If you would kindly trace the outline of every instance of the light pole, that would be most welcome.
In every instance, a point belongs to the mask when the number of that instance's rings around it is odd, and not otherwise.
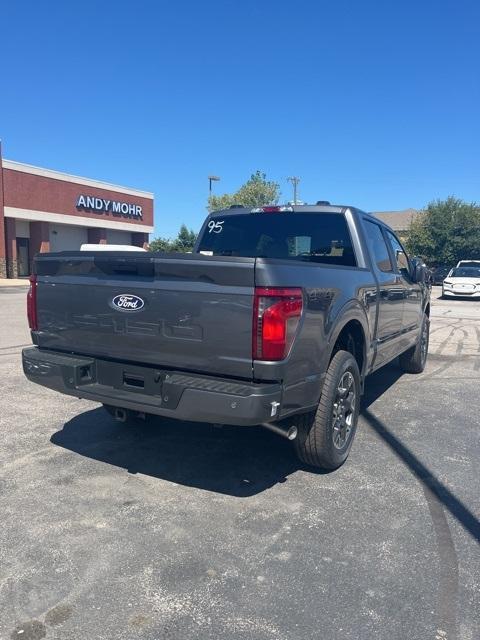
[[[209,184],[209,196],[213,195],[212,194],[212,182],[216,181],[220,181],[220,176],[210,175],[208,176]]]
[[[300,178],[296,176],[292,176],[287,178],[287,181],[291,182],[293,186],[293,202],[295,206],[297,203],[297,188],[299,181],[300,183]]]

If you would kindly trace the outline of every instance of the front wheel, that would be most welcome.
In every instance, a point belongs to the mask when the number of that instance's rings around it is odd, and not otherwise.
[[[430,324],[429,317],[424,313],[419,337],[415,345],[401,355],[399,359],[400,365],[405,372],[412,373],[422,373],[425,367],[428,353],[429,339],[429,330]]]
[[[298,431],[297,437],[294,441],[296,452],[301,461],[309,465],[326,469],[335,469],[342,465],[348,456],[353,441],[357,426],[360,402],[360,374],[357,362],[351,353],[343,350],[337,352],[331,361],[327,371],[322,392],[317,410],[298,416],[295,421]]]

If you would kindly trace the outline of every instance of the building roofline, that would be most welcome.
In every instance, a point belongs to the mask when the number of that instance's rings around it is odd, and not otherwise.
[[[422,212],[422,210],[413,208],[409,207],[411,208],[396,210],[388,210],[369,212],[371,216],[372,215],[382,214],[389,215],[394,215],[398,214],[405,215],[411,214],[409,215],[415,215]]]
[[[422,211],[411,208],[405,210],[387,211],[378,211],[370,212],[370,216],[371,216],[378,221],[381,221],[397,232],[404,232],[408,230],[413,220],[422,215]]]
[[[154,196],[152,192],[145,191],[88,178],[83,177],[54,170],[43,168],[28,164],[10,160],[3,159],[2,164],[3,168],[39,176],[96,188],[103,189],[140,197],[151,199],[153,200]]]

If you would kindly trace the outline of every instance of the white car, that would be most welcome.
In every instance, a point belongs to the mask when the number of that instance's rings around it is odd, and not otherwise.
[[[480,298],[480,264],[477,266],[464,266],[453,268],[443,282],[442,289],[442,293],[443,297],[465,297]]]
[[[457,263],[457,268],[460,267],[480,267],[480,260],[462,260]]]

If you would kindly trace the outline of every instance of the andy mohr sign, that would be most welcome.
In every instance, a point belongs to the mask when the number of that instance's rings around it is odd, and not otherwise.
[[[80,209],[102,213],[109,213],[115,215],[133,218],[142,218],[143,213],[140,205],[133,204],[114,200],[110,200],[86,195],[83,194],[78,196],[76,203],[77,209]]]

